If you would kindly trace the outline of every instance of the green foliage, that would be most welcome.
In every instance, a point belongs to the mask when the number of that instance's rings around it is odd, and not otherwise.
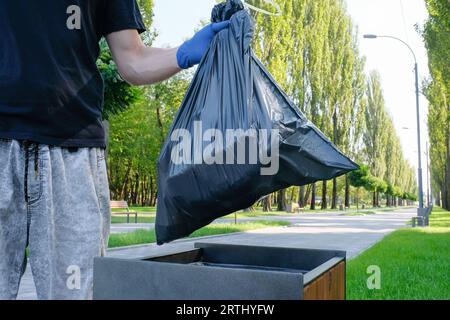
[[[429,14],[429,18],[422,33],[428,53],[429,63],[429,67],[432,78],[425,82],[424,88],[424,92],[428,99],[429,103],[429,109],[428,122],[430,141],[431,175],[433,188],[437,198],[442,200],[442,204],[445,208],[450,209],[450,102],[450,6],[447,0],[426,0],[426,2]]]
[[[133,87],[127,83],[121,78],[116,65],[112,58],[112,55],[104,38],[100,43],[100,48],[101,50],[97,65],[102,75],[105,85],[104,104],[103,119],[108,120],[112,116],[122,112],[132,105],[139,101],[142,96],[142,90],[139,88]],[[153,22],[153,0],[138,0],[145,26],[150,29]],[[148,31],[142,35],[145,44],[150,45],[156,36],[156,32],[152,31]]]
[[[146,200],[152,202],[147,204],[154,205],[157,189],[157,162],[169,129],[181,104],[189,83],[189,74],[183,73],[173,78],[160,84],[145,88],[142,99],[127,110],[112,117],[110,121],[111,129],[111,136],[109,157],[110,187],[113,197],[119,199],[132,200],[133,203],[142,203]],[[139,197],[142,201],[137,201]]]
[[[139,8],[140,8],[144,23],[147,28],[147,32],[145,32],[142,36],[144,43],[148,45],[151,45],[154,40],[157,36],[158,35],[157,31],[152,29],[154,14],[153,11],[154,4],[154,0],[138,0]]]
[[[365,187],[367,184],[367,179],[369,175],[370,175],[368,166],[364,165],[362,165],[359,170],[354,171],[348,174],[348,178],[351,186],[358,188],[361,187]]]
[[[383,192],[386,188],[387,190],[387,185],[384,181],[379,178],[376,177],[369,174],[361,178],[362,185],[367,191],[372,192]]]
[[[405,159],[402,151],[399,137],[395,130],[393,122],[386,108],[383,95],[380,76],[377,72],[372,72],[368,78],[367,89],[367,105],[365,111],[364,149],[363,151],[365,160],[369,165],[371,174],[375,177],[369,177],[367,182],[366,189],[371,192],[381,192],[393,197],[401,197],[404,192],[414,193],[416,189],[416,182],[414,170],[410,164]]]
[[[103,117],[106,121],[113,115],[118,114],[126,109],[130,106],[138,101],[142,93],[141,89],[133,87],[124,81],[119,74],[117,67],[113,59],[110,51],[105,40],[101,40],[101,53],[97,63],[97,65],[102,75],[105,84],[104,105]]]

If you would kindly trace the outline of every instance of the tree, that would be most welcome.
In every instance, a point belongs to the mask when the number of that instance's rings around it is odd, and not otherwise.
[[[431,79],[426,82],[424,90],[429,102],[429,116],[428,121],[430,141],[431,173],[432,183],[436,198],[441,200],[443,207],[450,210],[450,103],[450,94],[449,90],[450,86],[450,44],[449,40],[450,30],[450,7],[447,0],[426,0],[429,17],[422,33],[428,53]]]
[[[348,181],[350,185],[356,188],[357,188],[357,196],[356,194],[357,199],[356,204],[357,202],[357,210],[359,210],[359,190],[361,187],[365,187],[367,184],[367,180],[369,176],[370,175],[368,166],[364,165],[362,165],[359,170],[354,171],[348,174]]]
[[[331,30],[330,43],[332,55],[331,68],[331,75],[328,87],[329,95],[329,113],[331,116],[331,130],[330,135],[334,144],[340,148],[343,152],[348,154],[349,150],[352,111],[354,95],[360,93],[353,91],[353,84],[355,73],[356,61],[359,60],[358,52],[354,50],[356,38],[353,34],[353,25],[351,20],[347,13],[343,2],[337,1],[332,9],[333,13],[330,23],[332,27]],[[337,209],[338,180],[334,177],[332,186],[331,209]]]
[[[353,50],[356,56],[354,62],[352,81],[352,89],[353,95],[351,100],[350,117],[350,129],[348,133],[348,155],[358,162],[364,161],[363,157],[361,157],[364,146],[363,142],[363,138],[365,130],[365,113],[367,101],[366,96],[366,76],[364,72],[365,64],[365,58],[360,57],[358,43],[356,38],[357,32],[355,32],[353,44]],[[350,207],[350,187],[348,177],[345,178],[345,207]]]
[[[134,204],[155,204],[157,192],[157,162],[168,132],[175,118],[189,84],[190,73],[183,73],[171,79],[145,89],[143,99],[124,112],[111,117],[111,139],[109,169],[112,198],[124,199]]]
[[[367,88],[367,104],[365,112],[366,117],[365,122],[364,142],[366,162],[369,164],[370,170],[373,175],[379,177],[383,177],[386,171],[385,154],[387,138],[389,133],[384,129],[388,120],[381,84],[380,75],[376,72],[372,72],[369,77]]]
[[[283,17],[273,17],[255,13],[256,25],[254,49],[256,53],[268,68],[275,78],[293,100],[312,122],[343,149],[349,149],[352,123],[352,101],[359,105],[359,98],[354,98],[353,93],[358,95],[362,92],[354,89],[354,77],[360,80],[363,68],[354,69],[360,66],[356,62],[360,62],[359,52],[355,51],[356,43],[356,38],[353,33],[353,27],[343,1],[280,0],[278,2],[283,11]],[[301,187],[299,191],[299,202],[304,206],[307,201],[304,196],[311,194],[311,208],[315,207],[316,184],[309,187]],[[327,183],[325,180],[322,184],[322,208],[327,207]],[[337,180],[334,180],[333,189],[332,205],[336,207],[337,189]],[[255,0],[254,4],[259,7],[269,9],[263,0]],[[355,85],[359,87],[361,81],[356,81]]]

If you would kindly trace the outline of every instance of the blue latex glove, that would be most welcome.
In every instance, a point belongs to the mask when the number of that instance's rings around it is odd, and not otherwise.
[[[230,24],[229,20],[224,22],[216,23],[211,24],[205,27],[197,33],[195,35],[191,40],[185,42],[178,50],[177,55],[178,65],[183,69],[187,69],[195,65],[199,64],[203,57],[206,53],[209,47],[211,42],[216,34],[222,30],[228,28]]]

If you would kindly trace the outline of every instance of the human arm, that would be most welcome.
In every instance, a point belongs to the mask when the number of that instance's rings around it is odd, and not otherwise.
[[[206,53],[214,36],[219,32],[229,26],[229,21],[225,22],[208,25],[197,33],[191,40],[187,41],[180,47],[167,49],[148,47],[144,44],[136,30],[123,30],[109,34],[106,38],[121,75],[128,83],[135,85],[143,85],[156,83],[167,79],[184,69],[190,68],[194,65],[198,64]]]

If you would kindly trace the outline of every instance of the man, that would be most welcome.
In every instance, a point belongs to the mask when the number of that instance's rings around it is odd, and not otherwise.
[[[0,299],[14,299],[17,295],[20,281],[27,263],[26,248],[29,248],[29,259],[39,299],[88,299],[92,296],[93,258],[104,254],[107,247],[110,221],[109,192],[104,152],[105,134],[102,126],[103,82],[96,65],[99,52],[99,40],[104,36],[107,40],[120,73],[125,80],[134,85],[152,84],[167,79],[183,69],[198,64],[206,52],[216,33],[228,27],[227,23],[214,24],[206,27],[179,48],[169,49],[148,48],[144,45],[139,35],[145,28],[135,0],[16,0],[12,1],[0,0]]]

